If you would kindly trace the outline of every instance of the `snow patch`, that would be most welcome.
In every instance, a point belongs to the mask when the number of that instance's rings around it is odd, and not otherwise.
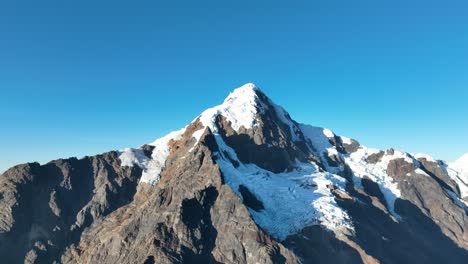
[[[146,168],[147,163],[150,159],[144,154],[143,150],[139,149],[130,148],[126,148],[120,151],[119,152],[119,158],[121,161],[121,166],[133,167],[135,165],[143,169]]]
[[[195,131],[192,135],[192,137],[196,139],[196,143],[195,143],[196,145],[199,141],[205,130],[205,128],[202,128],[202,129]]]
[[[446,164],[442,162],[442,168],[444,168],[451,179],[455,181],[459,188],[460,192],[462,198],[468,197],[468,154],[465,154],[457,160],[453,162]]]
[[[387,168],[390,161],[397,158],[403,158],[408,162],[413,160],[405,153],[397,151],[396,150],[394,155],[384,155],[381,160],[375,164],[371,164],[367,162],[367,157],[379,151],[378,150],[362,147],[357,151],[347,155],[343,155],[346,164],[350,167],[354,174],[353,182],[359,187],[363,189],[361,180],[366,176],[377,183],[387,202],[390,212],[399,220],[399,217],[394,210],[394,204],[397,198],[401,197],[401,193],[396,182],[394,182],[392,177],[387,174]]]
[[[309,225],[320,224],[333,231],[348,230],[353,230],[349,217],[344,210],[339,207],[327,185],[334,185],[345,193],[345,179],[327,172],[320,172],[316,164],[298,163],[292,172],[276,173],[265,170],[253,164],[244,164],[240,163],[234,150],[227,146],[220,135],[215,133],[215,138],[220,150],[217,154],[216,161],[223,173],[226,183],[241,197],[239,186],[244,185],[263,203],[264,209],[259,212],[249,209],[256,223],[271,235],[281,240],[285,239],[288,235],[296,233]],[[229,159],[237,160],[240,165],[236,168]],[[228,153],[230,158],[225,157],[224,150]]]
[[[333,138],[335,135],[332,131],[326,128],[324,130],[323,128],[323,133],[326,137],[331,138]]]
[[[165,165],[165,162],[170,152],[170,148],[168,144],[170,140],[177,140],[181,138],[186,129],[186,127],[177,131],[174,131],[163,137],[158,139],[149,145],[151,145],[155,147],[152,154],[151,160],[148,161],[146,166],[140,179],[140,182],[147,183],[154,185],[158,183],[160,178],[160,174]]]
[[[199,141],[205,130],[205,128],[198,130],[193,133],[192,136],[192,137],[196,139],[196,141],[193,146],[193,147],[190,148],[188,152],[192,152],[195,146],[196,145],[197,145]]]
[[[460,172],[465,173],[465,175],[468,175],[468,153],[466,154],[465,154],[455,161],[450,163],[449,162],[450,167],[451,167]]]
[[[325,134],[325,129],[324,129],[320,127],[310,126],[312,125],[299,124],[299,127],[306,138],[310,140],[310,142],[314,149],[320,152],[324,152],[329,148],[333,147],[329,140],[329,139]]]
[[[330,157],[337,156],[341,156],[335,146],[332,145],[327,135],[333,135],[335,134],[328,129],[301,124],[299,126],[305,138],[308,139],[312,147],[311,151],[320,156],[323,164],[329,172],[336,174],[340,172],[345,168],[340,164],[338,164],[338,167],[333,167],[328,165],[328,161]]]
[[[465,168],[468,168],[468,153],[464,154],[461,157],[452,163],[457,164]]]
[[[340,136],[341,140],[344,144],[350,145],[352,144],[352,140],[351,139],[346,137]]]

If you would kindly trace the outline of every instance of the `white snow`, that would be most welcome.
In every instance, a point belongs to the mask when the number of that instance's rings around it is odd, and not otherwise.
[[[297,136],[297,131],[299,131],[299,129],[290,118],[288,113],[280,106],[270,101],[270,103],[275,109],[275,111],[280,120],[289,127],[292,137],[293,141],[299,141],[300,139],[298,135]]]
[[[460,190],[461,197],[463,198],[468,197],[468,153],[467,153],[455,161],[448,163],[448,165],[443,167],[446,169],[446,170],[448,174],[457,184]]]
[[[193,147],[190,148],[188,152],[192,152],[192,151],[194,148],[196,144],[198,144],[199,141],[205,130],[205,128],[198,130],[194,132],[193,131],[192,137],[196,139],[196,141],[193,146]]]
[[[323,133],[325,136],[329,138],[332,138],[336,135],[329,129],[325,128],[324,130],[323,128]]]
[[[149,159],[144,153],[141,149],[126,148],[119,152],[119,158],[121,161],[121,166],[125,166],[132,167],[135,165],[143,169],[145,168],[147,163],[148,163]]]
[[[155,147],[152,154],[152,159],[148,161],[141,177],[140,182],[148,183],[154,185],[158,183],[160,178],[160,174],[165,164],[166,159],[170,152],[170,148],[168,144],[170,140],[179,140],[185,131],[186,127],[177,131],[174,131],[163,137],[158,139],[149,145],[151,145]]]
[[[468,153],[465,154],[455,161],[450,163],[450,166],[464,172],[468,172]]]
[[[327,151],[329,157],[331,157],[335,155],[339,155],[339,153],[336,148],[328,148]]]
[[[300,129],[304,136],[308,140],[316,154],[320,156],[323,163],[329,172],[334,173],[339,173],[343,169],[341,166],[336,168],[328,166],[327,157],[331,157],[335,155],[340,156],[335,146],[332,145],[327,135],[335,135],[330,130],[319,127],[310,126],[310,125],[299,124]]]
[[[194,144],[198,143],[198,142],[203,134],[205,130],[205,128],[203,128],[201,129],[196,131],[192,134],[192,138],[193,136],[196,140],[196,143]]]
[[[340,136],[341,139],[344,144],[350,145],[352,144],[352,140],[350,138],[346,137]]]
[[[299,124],[299,126],[302,132],[306,138],[310,140],[310,142],[314,148],[316,150],[320,152],[321,151],[325,152],[326,150],[327,149],[333,147],[330,142],[328,137],[325,135],[330,133],[324,131],[328,129],[325,129],[320,127],[310,126],[312,125]]]
[[[236,89],[224,100],[223,104],[217,106],[206,110],[199,116],[200,120],[204,126],[209,126],[212,130],[215,129],[215,118],[219,115],[224,116],[227,120],[231,122],[231,126],[236,132],[242,127],[248,129],[253,127],[257,113],[257,105],[260,101],[256,93],[257,88],[253,83],[248,83]]]
[[[392,177],[387,174],[387,168],[390,161],[394,159],[401,158],[405,159],[405,161],[412,163],[412,159],[405,153],[399,151],[395,151],[394,155],[384,155],[381,160],[375,164],[371,164],[366,161],[366,158],[372,154],[377,153],[378,150],[365,148],[361,146],[357,151],[348,155],[343,155],[344,160],[354,173],[355,178],[354,181],[356,185],[362,188],[361,179],[366,176],[379,185],[379,187],[387,202],[390,211],[396,218],[400,217],[394,212],[394,203],[397,198],[401,197],[401,193],[396,182],[394,182]]]
[[[198,130],[193,133],[192,136],[193,137],[197,140],[197,142],[199,141],[202,135],[205,130],[205,128]]]

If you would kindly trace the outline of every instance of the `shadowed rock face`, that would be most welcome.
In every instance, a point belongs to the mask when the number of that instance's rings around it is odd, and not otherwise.
[[[25,258],[28,263],[50,263],[60,260],[60,256],[68,245],[78,242],[84,230],[94,222],[99,221],[112,212],[130,202],[133,198],[141,171],[138,167],[130,168],[122,168],[116,152],[111,152],[101,155],[80,159],[57,160],[42,166],[37,163],[31,163],[17,166],[12,168],[3,174],[0,179],[0,191],[2,195],[0,202],[0,254],[6,263],[22,263]]]
[[[456,195],[461,196],[458,185],[437,162],[421,159],[411,162],[403,158],[392,158],[384,169],[401,193],[394,205],[396,215],[392,215],[383,187],[366,175],[362,176],[356,186],[356,174],[346,162],[345,157],[363,148],[357,141],[335,136],[328,138],[329,143],[336,151],[323,157],[318,149],[314,149],[300,130],[290,131],[296,122],[285,116],[293,126],[285,124],[271,101],[260,90],[255,91],[264,108],[259,108],[252,128],[233,129],[229,120],[223,116],[216,116],[215,122],[218,134],[214,133],[197,119],[188,126],[181,137],[167,141],[170,149],[158,183],[154,185],[139,182],[144,170],[136,165],[132,167],[123,166],[118,153],[114,151],[91,157],[56,160],[44,165],[33,163],[15,166],[0,176],[0,262],[11,263],[282,263],[465,263],[468,258],[468,218],[466,209],[456,201]],[[341,190],[335,185],[326,185],[338,205],[349,215],[354,230],[345,232],[332,231],[321,225],[308,226],[279,242],[261,229],[252,216],[268,210],[268,204],[255,189],[242,185],[234,190],[225,182],[225,176],[216,161],[223,152],[234,168],[251,163],[272,173],[294,170],[297,162],[314,163],[320,173],[330,168],[347,182]],[[397,151],[391,149],[367,156],[363,162],[373,166]],[[144,144],[140,149],[149,160],[158,148]],[[239,158],[229,156],[218,140],[220,136]],[[192,136],[196,131],[203,132],[199,138]],[[310,184],[310,191],[314,191],[318,185]]]
[[[451,239],[459,247],[466,249],[468,248],[468,226],[467,211],[459,206],[454,202],[452,197],[447,192],[443,185],[439,184],[438,180],[426,175],[414,174],[399,185],[407,202],[402,204],[400,207],[406,214],[414,213],[418,209],[422,214],[418,215],[418,219],[427,218],[426,222],[430,222],[434,230],[439,230],[447,237]],[[417,225],[418,221],[416,220],[413,225]],[[431,237],[427,237],[432,243]],[[409,208],[414,210],[406,209]]]
[[[440,166],[437,162],[429,161],[427,159],[421,158],[423,159],[418,159],[421,164],[421,169],[435,180],[442,186],[447,189],[459,195],[460,195],[460,192],[455,182],[451,179],[450,178]]]
[[[462,263],[468,256],[468,252],[442,232],[436,221],[422,212],[421,209],[410,201],[401,199],[397,199],[395,206],[395,210],[402,219],[396,220],[387,212],[375,204],[372,196],[365,193],[359,193],[349,190],[351,194],[356,199],[350,200],[339,200],[340,205],[346,208],[351,217],[358,221],[354,221],[355,233],[350,239],[362,250],[368,255],[382,263]]]
[[[346,243],[337,238],[335,234],[327,230],[320,226],[312,226],[304,229],[299,234],[288,237],[284,242],[288,247],[292,248],[303,257],[304,263],[329,263],[333,264],[350,263],[361,263],[362,260],[357,250]]]
[[[359,142],[355,141],[357,140],[350,139],[351,143],[349,144],[348,144],[342,142],[343,149],[345,153],[352,153],[358,150],[360,146]]]
[[[373,164],[374,164],[380,161],[382,157],[383,157],[385,153],[382,151],[378,151],[380,152],[372,154],[367,158],[367,162]]]
[[[244,185],[240,185],[239,187],[239,191],[241,194],[245,205],[253,210],[258,212],[264,209],[263,203],[256,198],[254,194],[252,194],[250,190],[246,187]]]

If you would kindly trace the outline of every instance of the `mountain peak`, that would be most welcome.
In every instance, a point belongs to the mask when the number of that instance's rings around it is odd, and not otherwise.
[[[460,157],[460,158],[455,161],[457,163],[461,163],[459,164],[465,163],[463,164],[468,164],[468,153],[465,153],[465,154]]]
[[[451,166],[458,169],[459,170],[468,172],[468,153],[466,153],[463,155],[455,161],[451,163]]]
[[[204,125],[216,130],[214,123],[217,116],[221,115],[231,122],[231,125],[234,130],[238,131],[242,126],[248,129],[252,127],[259,109],[263,104],[259,98],[260,89],[254,83],[248,83],[233,90],[226,98],[222,104],[206,110],[199,116],[200,120]]]
[[[256,103],[258,99],[258,91],[261,91],[260,90],[255,84],[251,83],[247,83],[242,86],[235,89],[226,97],[223,104],[233,104],[234,102],[239,103],[239,102],[246,103],[256,104]]]
[[[233,90],[233,92],[238,91],[256,91],[261,90],[253,83],[247,83]]]

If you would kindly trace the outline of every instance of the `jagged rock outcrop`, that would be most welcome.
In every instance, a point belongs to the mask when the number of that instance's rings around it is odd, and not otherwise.
[[[136,192],[141,169],[137,167],[121,167],[117,152],[109,152],[104,154],[80,159],[57,160],[41,166],[37,163],[32,163],[15,166],[0,176],[0,254],[4,263],[22,263],[24,259],[26,263],[51,263],[59,260],[65,249],[69,245],[78,242],[84,230],[92,224],[100,221],[110,213],[130,202]]]
[[[453,164],[434,160],[426,155],[407,153],[391,149],[384,151],[367,148],[356,140],[338,136],[330,130],[301,124],[293,120],[285,110],[275,104],[254,85],[248,84],[232,92],[223,104],[205,111],[186,127],[139,148],[114,151],[91,157],[57,160],[43,165],[32,163],[15,166],[0,176],[0,255],[3,263],[303,263],[464,263],[468,257],[468,207],[466,201],[468,189],[464,158]]]

